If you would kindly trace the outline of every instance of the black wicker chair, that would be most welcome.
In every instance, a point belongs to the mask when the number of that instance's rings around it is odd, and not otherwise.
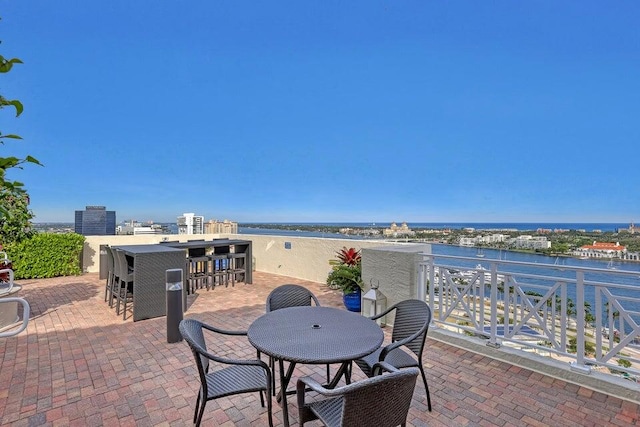
[[[197,398],[194,415],[194,422],[196,426],[200,425],[206,404],[210,400],[232,395],[259,391],[261,404],[264,408],[265,398],[263,392],[266,392],[269,426],[273,426],[271,392],[271,372],[267,364],[260,360],[237,360],[220,357],[210,353],[207,349],[203,329],[215,333],[225,335],[246,335],[246,331],[226,331],[203,323],[194,319],[185,319],[180,322],[179,329],[182,336],[188,343],[194,355],[200,379],[201,387]],[[210,360],[221,364],[230,366],[209,372]]]
[[[313,293],[303,286],[292,284],[285,284],[273,289],[267,298],[266,305],[266,312],[270,312],[285,308],[296,307],[311,306],[313,302],[316,306],[320,306],[319,300]],[[269,357],[269,365],[272,371],[275,372],[275,358]],[[275,374],[272,379],[272,389],[275,394]],[[329,382],[330,374],[330,368],[327,364],[327,379]],[[260,351],[257,356],[260,357]]]
[[[378,427],[392,427],[400,425],[405,426],[406,420],[419,370],[415,368],[399,370],[384,362],[375,364],[375,370],[379,372],[388,371],[388,374],[379,375],[335,389],[327,389],[308,376],[297,381],[297,395],[299,415],[299,425],[303,426],[307,421],[318,419],[328,426],[370,427],[374,425]],[[305,403],[305,389],[314,391],[327,398],[309,403]]]
[[[133,311],[134,298],[133,289],[134,270],[129,265],[125,253],[122,251],[117,249],[112,252],[114,257],[114,265],[116,280],[116,284],[113,289],[116,295],[116,314],[120,315],[120,303],[123,302],[123,320],[126,320],[127,303],[130,302],[132,310]]]
[[[105,246],[104,249],[107,255],[107,278],[105,288],[105,302],[108,302],[110,307],[114,306],[113,305],[113,299],[115,298],[114,289],[116,284],[116,280],[115,261],[111,246]]]
[[[266,305],[266,311],[269,312],[284,308],[302,306],[311,306],[312,302],[317,306],[321,306],[316,296],[310,291],[303,286],[291,284],[282,285],[271,291],[267,298]]]
[[[431,317],[431,310],[425,302],[418,300],[412,299],[399,302],[371,319],[377,319],[395,310],[395,316],[392,334],[392,342],[369,355],[354,361],[368,377],[377,375],[375,368],[376,362],[386,362],[396,368],[418,367],[420,371],[426,392],[429,412],[431,409],[431,403],[429,390],[425,373],[422,364],[422,356]],[[417,360],[407,352],[403,350],[401,346],[408,348],[417,356]]]

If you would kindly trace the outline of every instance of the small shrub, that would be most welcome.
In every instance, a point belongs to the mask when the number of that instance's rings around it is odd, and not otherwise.
[[[13,244],[6,248],[9,257],[13,263],[13,267],[16,279],[47,278],[63,276],[80,275],[82,271],[80,258],[84,243],[84,236],[75,233],[65,234],[39,233],[29,238]]]

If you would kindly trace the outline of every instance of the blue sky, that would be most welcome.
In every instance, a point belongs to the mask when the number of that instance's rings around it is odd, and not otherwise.
[[[35,155],[44,165],[10,172],[10,178],[26,182],[36,222],[73,221],[73,212],[93,204],[117,211],[117,219],[171,221],[184,212],[243,222],[439,221],[616,222],[640,221],[638,146],[640,142],[640,4],[636,1],[495,2],[485,1],[289,1],[267,2],[217,1],[3,1],[0,21],[0,49],[5,57],[20,57],[25,64],[0,77],[0,94],[23,101],[26,111],[16,120],[8,109],[0,114],[3,133],[19,133],[25,141],[4,144],[1,155]]]

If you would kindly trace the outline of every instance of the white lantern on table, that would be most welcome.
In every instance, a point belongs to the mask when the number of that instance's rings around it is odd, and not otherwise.
[[[362,297],[362,314],[367,317],[374,317],[386,310],[387,306],[387,298],[379,289],[379,280],[375,284],[372,278],[370,282],[371,287]],[[376,319],[376,321],[381,327],[386,326],[385,320],[386,316]]]

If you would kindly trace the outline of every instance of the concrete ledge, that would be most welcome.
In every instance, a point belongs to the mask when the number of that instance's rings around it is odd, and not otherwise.
[[[499,348],[493,348],[486,345],[486,341],[458,334],[441,328],[431,327],[428,333],[428,338],[462,349],[539,373],[553,378],[558,379],[602,393],[635,403],[640,405],[640,384],[617,377],[593,371],[589,374],[583,374],[571,369],[570,364],[503,346]]]

